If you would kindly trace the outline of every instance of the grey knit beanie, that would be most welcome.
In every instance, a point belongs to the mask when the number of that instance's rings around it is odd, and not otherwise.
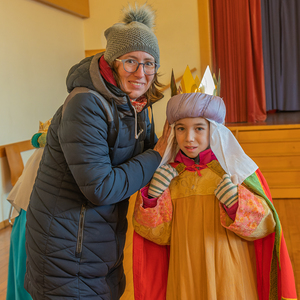
[[[155,13],[150,6],[145,4],[140,7],[136,4],[134,9],[129,5],[128,10],[124,10],[124,14],[123,23],[116,23],[104,32],[107,42],[106,50],[103,58],[111,65],[115,59],[127,53],[135,51],[142,51],[146,52],[154,57],[156,63],[160,64],[160,53],[157,39],[152,29],[154,26]]]

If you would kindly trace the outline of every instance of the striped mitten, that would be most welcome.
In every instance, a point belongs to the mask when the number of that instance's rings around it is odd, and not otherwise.
[[[227,207],[229,208],[238,201],[238,186],[232,183],[232,182],[229,175],[225,174],[214,192],[219,201]]]
[[[165,164],[165,165],[160,166],[155,172],[149,186],[148,195],[149,197],[156,198],[160,196],[169,186],[170,183],[172,179],[178,175],[178,174],[177,170],[170,165],[169,164]]]

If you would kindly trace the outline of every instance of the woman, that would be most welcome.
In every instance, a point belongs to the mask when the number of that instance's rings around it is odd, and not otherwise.
[[[159,49],[156,37],[150,28],[154,13],[146,6],[128,10],[124,18],[125,22],[115,24],[106,30],[107,47],[105,52],[85,59],[70,69],[67,79],[67,88],[70,93],[65,102],[56,112],[48,129],[47,142],[27,211],[26,237],[27,269],[24,286],[34,299],[119,299],[125,289],[125,279],[122,262],[127,225],[128,198],[139,189],[148,183],[159,164],[167,143],[170,130],[167,122],[164,128],[164,134],[153,149],[156,139],[153,126],[149,121],[147,107],[162,97],[157,87],[161,86],[158,82],[156,73],[159,66]]]

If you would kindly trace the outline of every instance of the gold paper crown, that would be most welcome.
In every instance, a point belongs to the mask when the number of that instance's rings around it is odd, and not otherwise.
[[[49,127],[51,123],[52,118],[50,119],[44,123],[40,121],[39,122],[39,129],[38,133],[47,133]]]
[[[189,67],[188,65],[177,89],[173,71],[172,69],[171,82],[171,97],[177,94],[186,93],[193,93],[198,92],[205,93],[217,96],[220,96],[221,81],[220,74],[220,69],[217,81],[215,74],[211,75],[211,72],[208,65],[201,81],[199,79],[197,75],[194,79]],[[213,86],[213,88],[210,87]]]

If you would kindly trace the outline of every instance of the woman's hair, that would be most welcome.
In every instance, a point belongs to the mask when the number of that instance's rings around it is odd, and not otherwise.
[[[159,78],[160,74],[156,73],[149,88],[145,94],[143,95],[148,99],[150,99],[151,103],[154,103],[159,100],[163,98],[163,93],[161,92],[161,88],[166,86],[158,81],[158,76]],[[115,81],[116,79],[117,86],[121,89],[122,89],[121,84],[120,75],[119,77],[116,61],[113,61],[111,67],[113,74]]]

